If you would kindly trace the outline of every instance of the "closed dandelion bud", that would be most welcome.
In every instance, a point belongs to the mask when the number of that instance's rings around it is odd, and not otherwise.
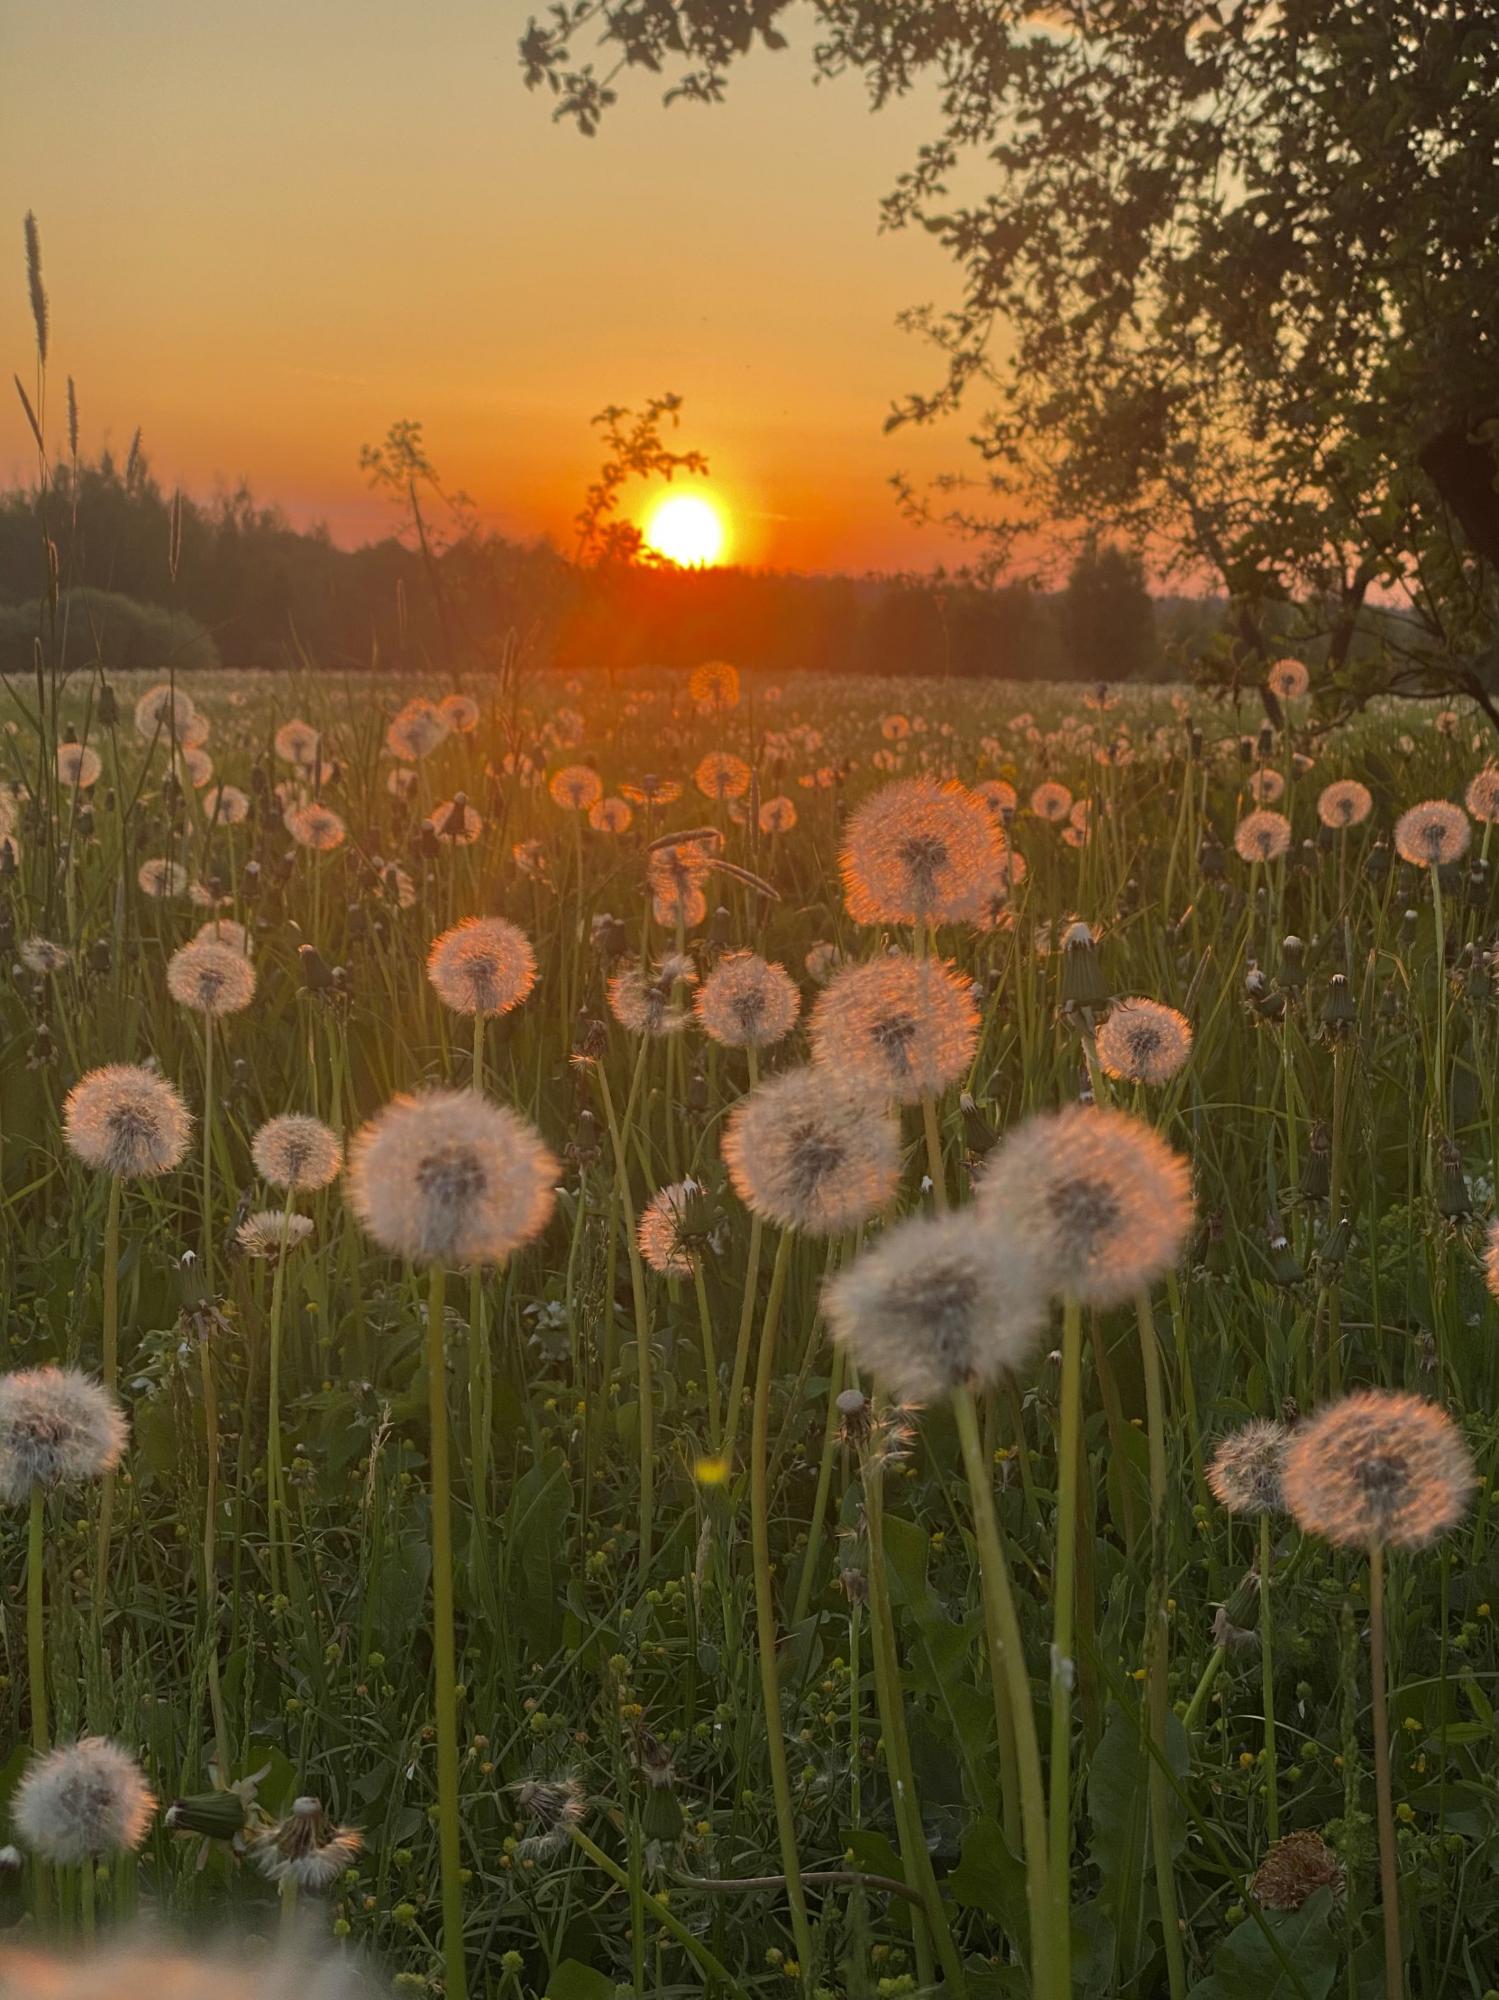
[[[868,1593],[868,1583],[865,1571],[852,1567],[845,1567],[840,1571],[838,1581],[850,1606],[861,1605],[867,1601]]]
[[[1257,1618],[1260,1592],[1260,1581],[1257,1570],[1246,1573],[1234,1591],[1221,1608],[1223,1614],[1236,1629],[1253,1626]],[[1283,1494],[1275,1511],[1284,1511]]]
[[[1205,840],[1199,848],[1198,857],[1199,870],[1204,879],[1220,881],[1225,877],[1225,854],[1223,848],[1214,840]]]
[[[315,946],[305,942],[298,947],[299,968],[303,987],[308,991],[325,992],[333,987],[333,973]]]
[[[1107,1006],[1111,995],[1102,970],[1092,933],[1086,924],[1076,923],[1069,929],[1064,939],[1061,978],[1062,1007],[1097,1012]]]
[[[1279,1218],[1272,1214],[1268,1228],[1268,1248],[1271,1279],[1275,1284],[1289,1287],[1301,1283],[1305,1277],[1305,1271],[1291,1246]]]
[[[1473,861],[1467,873],[1464,895],[1469,908],[1480,909],[1487,905],[1489,895],[1487,864],[1479,857]]]
[[[1388,842],[1382,836],[1372,845],[1365,862],[1365,869],[1372,882],[1376,884],[1382,883],[1389,873],[1393,858]]]
[[[1320,1120],[1314,1124],[1310,1135],[1308,1153],[1303,1172],[1301,1192],[1303,1199],[1310,1202],[1318,1202],[1326,1199],[1330,1189],[1330,1137],[1327,1126]]]
[[[1436,1149],[1436,1205],[1439,1214],[1449,1220],[1465,1219],[1472,1211],[1472,1200],[1462,1167],[1460,1150],[1454,1141],[1444,1137],[1438,1141]]]
[[[1274,754],[1275,740],[1274,731],[1269,723],[1261,725],[1256,746],[1258,758],[1262,761],[1267,760]]]
[[[1303,941],[1296,936],[1288,936],[1282,940],[1279,982],[1282,987],[1291,992],[1299,992],[1306,984],[1305,949]]]
[[[699,1070],[694,1070],[688,1081],[686,1091],[686,1101],[688,1109],[699,1115],[706,1113],[709,1105],[709,1098],[706,1076]]]
[[[1204,1270],[1211,1276],[1222,1277],[1227,1275],[1231,1267],[1231,1257],[1225,1224],[1221,1215],[1211,1212],[1205,1220],[1200,1250],[1200,1261]]]
[[[733,921],[730,911],[721,905],[714,910],[709,929],[710,942],[718,950],[726,949],[731,943],[733,936]]]
[[[1407,947],[1414,942],[1419,926],[1419,914],[1414,908],[1406,908],[1403,914],[1401,926],[1402,943]]]
[[[1379,1005],[1380,1020],[1388,1024],[1396,1023],[1402,1016],[1402,1001],[1400,991],[1392,978],[1386,984],[1381,994]]]
[[[964,1091],[960,1098],[960,1109],[966,1148],[970,1155],[981,1158],[991,1150],[998,1135],[992,1122],[978,1107],[971,1093]]]
[[[1350,984],[1344,973],[1334,973],[1329,980],[1321,1011],[1321,1024],[1329,1035],[1335,1038],[1347,1034],[1357,1022],[1357,1007]]]
[[[112,955],[110,941],[103,936],[95,939],[88,949],[86,962],[91,970],[100,973],[108,972],[112,964]]]
[[[666,1845],[674,1843],[681,1837],[684,1824],[682,1809],[673,1791],[668,1787],[653,1786],[648,1789],[641,1815],[641,1827],[646,1839]]]
[[[247,1825],[246,1803],[239,1791],[231,1788],[193,1795],[173,1801],[164,1814],[164,1824],[172,1831],[229,1841],[241,1834]]]
[[[253,860],[247,863],[241,874],[239,887],[241,896],[244,900],[253,901],[259,896],[262,886],[262,870],[259,862]]]
[[[117,698],[111,684],[101,680],[95,704],[95,712],[100,723],[106,729],[115,726],[119,719],[119,712]]]
[[[1344,1215],[1327,1235],[1318,1250],[1317,1261],[1319,1275],[1329,1282],[1335,1279],[1345,1265],[1351,1241],[1352,1227],[1350,1218]]]

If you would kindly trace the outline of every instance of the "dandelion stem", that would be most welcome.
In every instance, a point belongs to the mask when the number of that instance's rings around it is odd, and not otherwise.
[[[1183,1728],[1190,1734],[1200,1720],[1202,1711],[1227,1655],[1227,1647],[1219,1643],[1210,1656],[1183,1716]]]
[[[921,1108],[927,1155],[927,1172],[932,1185],[933,1204],[936,1210],[943,1211],[948,1207],[945,1179],[942,1144],[935,1100],[929,1095],[922,1095]]]
[[[703,1943],[691,1933],[669,1909],[648,1891],[640,1888],[639,1900],[650,1914],[690,1955],[707,1979],[720,1982],[732,1993],[744,2000],[745,1989]],[[575,1846],[620,1887],[631,1890],[630,1878],[626,1871],[575,1825],[568,1829]]]
[[[216,1551],[216,1525],[220,1444],[217,1395],[209,1333],[206,1328],[198,1333],[198,1349],[203,1402],[206,1462],[202,1553],[204,1608],[207,1625],[207,1678],[220,1786],[229,1784],[231,1765],[228,1730],[219,1675],[219,1602]]]
[[[1070,1886],[1071,1834],[1071,1712],[1075,1667],[1073,1653],[1076,1607],[1078,1489],[1081,1436],[1081,1309],[1076,1297],[1065,1298],[1059,1416],[1058,1489],[1051,1668],[1050,1793],[1049,1882],[1057,1956],[1057,1988],[1062,1995],[1071,1991]]]
[[[45,1659],[44,1487],[37,1481],[31,1486],[29,1520],[27,1574],[27,1649],[32,1745],[40,1753],[49,1747],[49,1733]]]
[[[633,1199],[630,1191],[627,1160],[604,1065],[595,1064],[595,1073],[608,1125],[623,1216],[636,1334],[640,1489],[638,1566],[642,1582],[648,1573],[652,1559],[654,1479],[654,1390],[649,1317]]]
[[[1031,1937],[1031,1990],[1037,1997],[1057,1993],[1051,1967],[1051,1921],[1049,1903],[1046,1809],[1031,1687],[1024,1661],[1023,1644],[993,1499],[991,1462],[985,1456],[973,1395],[967,1388],[957,1391],[953,1405],[972,1506],[986,1625],[990,1672],[1003,1777],[1008,1778],[1007,1790],[1018,1785]],[[1013,1842],[1012,1809],[1006,1799],[1007,1838]]]
[[[796,1950],[804,1981],[810,1980],[813,1969],[812,1935],[800,1875],[794,1810],[791,1795],[776,1656],[777,1638],[769,1544],[769,1496],[768,1457],[769,1410],[777,1331],[793,1241],[789,1232],[780,1234],[761,1331],[754,1392],[750,1467],[751,1529],[758,1658],[776,1822]]]
[[[1384,1583],[1384,1550],[1377,1542],[1369,1550],[1370,1577],[1369,1618],[1372,1718],[1385,1968],[1386,2000],[1402,2000],[1404,1988],[1396,1844],[1392,1796],[1386,1686]]]
[[[1279,1825],[1276,1728],[1274,1695],[1273,1626],[1271,1611],[1272,1538],[1270,1513],[1262,1512],[1259,1518],[1259,1609],[1262,1699],[1264,1715],[1264,1750],[1266,1785],[1267,1834],[1270,1844],[1279,1839]]]
[[[287,1187],[273,1275],[268,1350],[267,1484],[271,1527],[270,1562],[273,1595],[279,1588],[280,1564],[282,1548],[289,1550],[289,1532],[284,1484],[280,1386],[286,1266],[289,1224],[295,1189]]]
[[[440,1867],[445,1988],[449,2000],[465,2000],[467,1990],[463,1930],[456,1679],[450,1494],[451,1488],[444,1329],[445,1313],[445,1270],[438,1262],[430,1270],[426,1338],[430,1431],[430,1507],[431,1511],[434,1704],[436,1722]]]
[[[110,1175],[103,1248],[101,1355],[103,1384],[112,1395],[116,1391],[118,1374],[118,1286],[122,1183],[119,1175]],[[101,1486],[94,1587],[94,1615],[96,1631],[100,1628],[109,1564],[115,1477],[112,1465],[104,1474]]]

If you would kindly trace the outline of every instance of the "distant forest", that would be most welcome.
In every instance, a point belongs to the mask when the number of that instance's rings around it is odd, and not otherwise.
[[[67,664],[81,667],[99,653],[113,667],[270,667],[301,660],[324,666],[429,669],[497,662],[518,646],[557,668],[683,666],[717,654],[775,674],[815,671],[1096,680],[1174,678],[1224,634],[1225,605],[1213,599],[1151,597],[1139,558],[1110,546],[1084,548],[1064,589],[1045,592],[1017,582],[988,587],[958,575],[809,575],[728,568],[697,571],[614,562],[578,567],[548,542],[521,543],[468,527],[425,553],[401,535],[345,551],[323,530],[299,531],[243,488],[204,502],[165,494],[138,453],[122,463],[106,453],[94,462],[56,465],[45,504],[45,539],[34,491],[0,493],[0,667],[25,670],[39,629],[53,546],[59,590],[67,604]]]

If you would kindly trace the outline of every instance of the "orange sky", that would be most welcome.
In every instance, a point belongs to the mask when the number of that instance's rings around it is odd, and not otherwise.
[[[872,116],[857,81],[813,85],[806,53],[758,57],[733,79],[727,105],[663,107],[642,75],[593,141],[552,123],[549,99],[524,90],[514,52],[533,0],[254,0],[54,0],[0,14],[0,65],[12,83],[0,137],[0,183],[9,193],[9,275],[0,286],[0,360],[31,380],[20,218],[37,212],[54,328],[49,432],[62,426],[64,374],[77,377],[85,446],[124,445],[139,422],[158,477],[200,492],[241,475],[301,523],[321,517],[350,542],[381,531],[387,511],[364,490],[357,453],[396,417],[420,418],[438,468],[506,532],[562,539],[596,461],[587,420],[597,408],[672,387],[686,398],[682,441],[708,453],[739,561],[800,568],[921,567],[962,558],[960,545],[902,523],[885,480],[898,468],[923,476],[964,464],[963,428],[881,435],[891,397],[936,378],[935,358],[893,326],[902,305],[952,297],[954,276],[930,238],[877,235],[877,202],[930,124],[916,105]],[[25,420],[0,398],[0,475],[27,471]]]

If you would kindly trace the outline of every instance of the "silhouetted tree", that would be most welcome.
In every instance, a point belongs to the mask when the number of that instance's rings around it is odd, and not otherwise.
[[[1138,554],[1090,536],[1073,563],[1060,606],[1067,675],[1092,681],[1122,681],[1146,672],[1155,655],[1154,613],[1145,578],[1144,565]]]

